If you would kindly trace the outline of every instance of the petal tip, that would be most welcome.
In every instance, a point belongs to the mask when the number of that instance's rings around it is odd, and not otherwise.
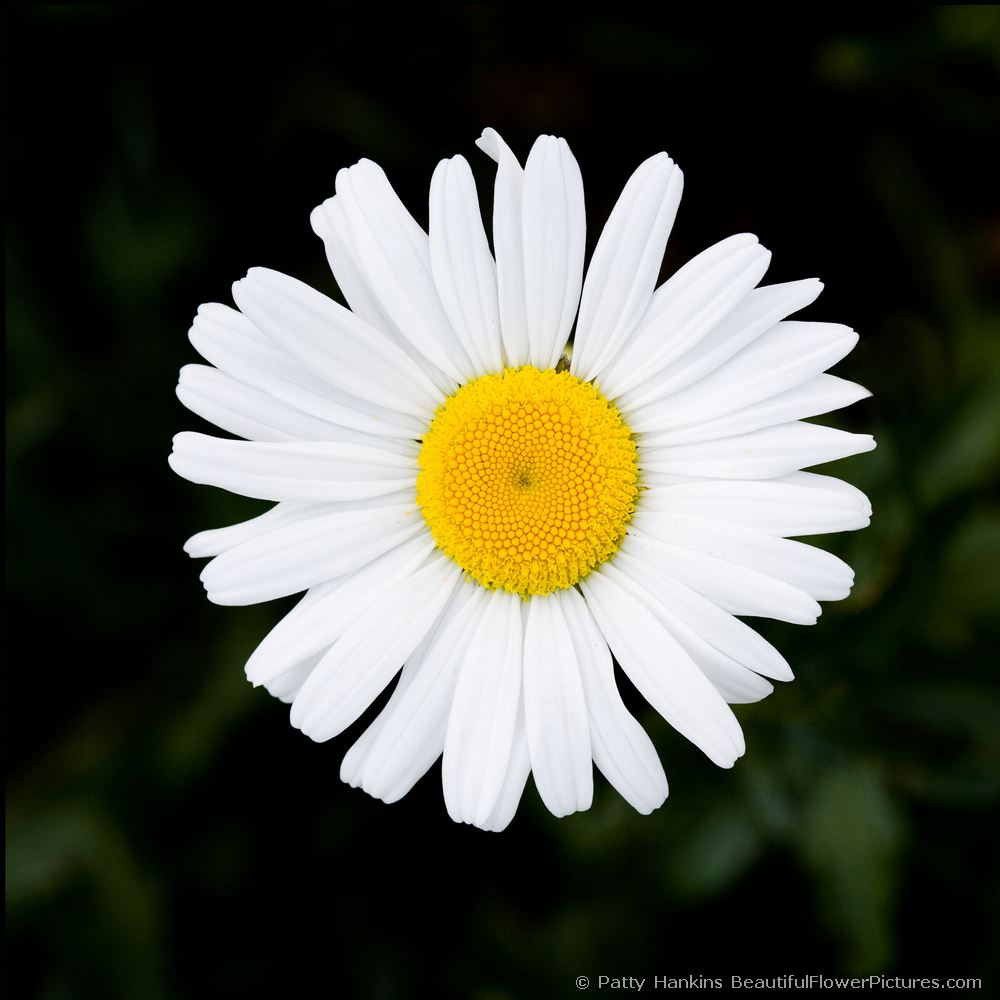
[[[313,208],[309,217],[310,225],[313,233],[324,240],[331,230],[328,214],[328,205],[333,202],[336,196],[334,196],[325,200],[321,203]]]
[[[479,138],[475,140],[475,145],[487,155],[495,161],[499,162],[500,149],[502,141],[497,131],[491,127],[485,127]]]

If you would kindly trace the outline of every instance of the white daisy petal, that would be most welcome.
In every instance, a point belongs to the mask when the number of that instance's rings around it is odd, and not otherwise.
[[[485,821],[479,825],[481,829],[491,832],[501,832],[510,824],[517,810],[531,767],[524,715],[523,703],[519,706],[515,724],[511,752],[506,774],[495,806]]]
[[[357,395],[375,404],[428,420],[441,399],[441,392],[414,361],[386,336],[339,304],[295,279],[265,268],[254,268],[233,287],[233,298],[252,322],[295,356],[299,364],[345,392]]]
[[[667,154],[661,152],[643,162],[629,179],[602,232],[589,264],[581,298],[570,369],[580,379],[589,380],[617,354],[648,308],[659,272],[666,243],[679,206],[683,185],[683,174]]]
[[[760,572],[630,530],[621,548],[698,592],[731,614],[772,618],[794,624],[814,625],[821,612],[821,607],[815,600],[799,589]]]
[[[434,282],[443,307],[453,327],[459,334],[479,374],[502,371],[503,357],[500,328],[496,268],[484,229],[474,180],[469,165],[462,156],[440,162],[431,180],[429,238],[430,258]]]
[[[456,610],[464,605],[467,594],[465,588],[458,587],[436,623],[405,662],[387,704],[349,749],[343,758],[340,770],[340,779],[355,788],[362,787],[363,773],[369,761],[370,754],[380,734],[394,714],[411,684],[421,672],[425,656],[442,631],[455,617]],[[420,759],[409,758],[404,762],[400,762],[404,777],[399,794],[389,793],[393,798],[385,797],[372,790],[371,785],[366,789],[370,794],[387,802],[395,801],[409,790],[433,763],[442,750],[440,745],[424,766],[423,762],[428,755],[426,745],[420,748]]]
[[[389,506],[373,506],[369,509],[336,509],[347,505],[332,505],[304,521],[285,526],[232,547],[211,561],[202,571],[201,578],[210,599],[216,604],[237,605],[257,603],[301,592],[322,582],[354,571],[424,531],[419,514],[413,505],[395,503]]]
[[[658,539],[748,567],[797,587],[817,600],[841,600],[848,595],[854,581],[854,573],[848,565],[832,554],[813,546],[764,533],[742,526],[695,516],[667,514],[660,512],[637,512],[631,523],[637,532],[648,534]]]
[[[290,722],[315,741],[324,741],[335,736],[357,719],[385,687],[437,620],[461,578],[461,572],[449,559],[435,553],[413,576],[397,582],[379,594],[373,604],[357,617],[335,643],[306,680],[292,704]]]
[[[642,449],[641,467],[647,471],[708,478],[769,479],[811,466],[873,450],[876,444],[870,435],[851,433],[819,425],[802,422],[793,422],[765,428],[741,435],[704,442]]]
[[[335,387],[309,372],[237,310],[216,302],[200,306],[188,336],[196,350],[220,371],[290,407],[334,425],[380,436],[418,438],[425,426],[422,421],[397,410],[379,406]]]
[[[702,332],[701,337],[679,354],[671,352],[660,366],[642,371],[643,381],[633,389],[616,397],[616,403],[629,419],[634,410],[654,400],[666,397],[696,382],[716,369],[783,319],[813,302],[823,289],[822,283],[815,278],[754,288],[715,326]]]
[[[630,412],[630,428],[639,433],[665,431],[675,427],[707,422],[794,388],[830,367],[849,353],[857,342],[857,334],[848,328],[834,324],[786,321],[776,325],[729,361],[695,384],[671,396]]]
[[[457,821],[481,825],[489,819],[497,803],[508,772],[521,693],[523,654],[523,624],[520,597],[498,590],[492,593],[465,656],[458,678],[449,717],[442,762],[442,775],[445,801],[449,814]]]
[[[540,136],[534,144],[525,164],[521,211],[523,253],[525,309],[530,363],[541,369],[554,368],[570,335],[581,292],[585,243],[585,216],[583,186],[578,165],[565,141],[552,136]]]
[[[769,694],[773,688],[769,682],[720,649],[676,614],[673,607],[674,592],[670,578],[646,564],[622,554],[616,565],[622,572],[621,580],[624,586],[644,603],[729,703],[748,703],[758,701]]]
[[[784,657],[758,633],[745,623],[725,611],[712,601],[669,575],[654,555],[648,563],[639,559],[629,552],[621,552],[615,562],[628,574],[649,581],[649,573],[655,573],[655,584],[654,591],[675,617],[730,659],[765,677],[785,681],[793,680],[792,671]]]
[[[827,475],[801,471],[789,474],[778,481],[786,482],[790,484],[837,495],[845,499],[860,503],[870,516],[872,507],[866,495],[856,487],[849,483]]]
[[[346,428],[340,428],[287,406],[209,366],[191,364],[182,367],[176,392],[179,399],[190,411],[228,432],[254,441],[330,440],[365,440],[366,436]]]
[[[370,749],[384,722],[384,711],[366,728],[348,750],[342,760],[339,772],[340,780],[354,789],[361,786],[361,775]],[[400,688],[407,684],[412,675],[408,660],[404,665],[392,697],[395,697]]]
[[[404,664],[390,698],[383,709],[350,747],[342,760],[339,776],[343,782],[355,788],[362,787],[363,774],[370,752],[391,714],[417,674],[423,655],[432,634],[440,629],[442,620],[448,613],[450,603],[430,633],[420,643]],[[375,797],[387,802],[396,800],[413,786],[432,764],[441,751],[439,747],[437,753],[412,779],[404,788],[401,794],[391,799],[369,792]]]
[[[357,782],[372,796],[390,802],[402,797],[443,753],[449,712],[459,669],[488,599],[485,590],[469,585],[459,587],[445,614],[408,662],[404,672],[410,672],[407,685],[400,683],[379,718],[379,730],[371,741]]]
[[[240,543],[269,532],[278,527],[308,519],[323,511],[323,506],[314,504],[279,503],[261,515],[236,524],[221,528],[202,531],[192,536],[184,545],[184,551],[193,558],[216,556]]]
[[[339,170],[336,181],[336,190],[352,235],[357,256],[354,262],[381,309],[401,336],[455,384],[465,382],[474,372],[474,367],[451,325],[436,291],[432,274],[428,237],[402,204],[381,167],[364,158],[352,167]]]
[[[369,287],[358,265],[358,254],[342,202],[339,197],[333,196],[314,209],[310,216],[310,222],[314,232],[323,241],[329,265],[339,287],[351,310],[376,328],[387,332],[394,329],[390,320]]]
[[[861,529],[870,523],[871,504],[862,492],[832,477],[800,472],[768,480],[689,480],[666,486],[652,486],[643,493],[643,510],[702,516],[743,525],[770,534],[787,537]]]
[[[270,695],[287,704],[292,702],[306,679],[319,662],[323,654],[317,654],[297,664],[292,668],[263,685]]]
[[[295,607],[276,625],[255,650],[245,666],[247,678],[256,685],[269,683],[301,662],[326,651],[386,588],[411,577],[432,551],[432,543],[424,536],[418,536],[397,546],[357,570],[311,588]]]
[[[521,166],[507,145],[493,128],[486,128],[475,144],[497,163],[493,217],[493,240],[496,259],[500,324],[505,359],[508,366],[515,367],[529,363],[529,347],[526,312],[524,254],[522,231],[522,198],[524,175]]]
[[[718,766],[729,768],[745,750],[740,726],[725,701],[687,654],[647,607],[626,588],[622,576],[611,563],[581,580],[581,587],[591,609],[619,664],[642,695],[676,730],[694,743]]]
[[[553,814],[560,817],[589,808],[593,794],[592,762],[587,708],[571,633],[557,597],[550,595],[533,597],[528,604],[525,625],[523,691],[526,729],[532,773],[542,801]]]
[[[706,250],[680,269],[654,293],[646,314],[624,348],[596,376],[602,392],[614,400],[635,388],[692,347],[730,314],[762,278],[770,262],[770,252],[761,246],[754,235],[742,234],[727,239]]]
[[[349,221],[344,206],[344,197],[335,195],[316,208],[311,215],[312,228],[324,241],[328,260],[344,296],[354,312],[383,333],[407,355],[445,395],[454,389],[454,380],[437,368],[402,332],[378,299],[377,291],[370,285],[358,241]],[[414,249],[418,256],[424,254],[426,239],[414,221],[407,214],[403,229],[415,237]],[[377,280],[382,273],[377,267],[373,275]]]
[[[710,681],[728,704],[749,704],[758,702],[773,692],[773,685],[762,677],[746,669],[714,648],[700,636],[675,620],[667,627],[673,637]]]
[[[175,472],[193,482],[219,487],[244,496],[274,501],[311,502],[357,500],[386,495],[415,486],[417,470],[415,445],[409,455],[400,454],[397,446],[386,448],[358,444],[320,441],[270,442],[233,441],[192,432],[183,432],[175,436],[170,463]]]
[[[663,804],[668,794],[668,783],[655,749],[647,734],[625,707],[615,682],[611,653],[585,601],[574,588],[569,588],[555,594],[559,601],[573,641],[587,705],[594,762],[614,788],[640,813],[648,814]]]
[[[866,388],[837,377],[823,374],[809,380],[796,387],[714,419],[642,434],[641,440],[644,447],[655,447],[679,444],[688,444],[744,434],[763,428],[824,414],[850,405],[871,395]],[[659,405],[659,400],[642,409],[651,410]]]

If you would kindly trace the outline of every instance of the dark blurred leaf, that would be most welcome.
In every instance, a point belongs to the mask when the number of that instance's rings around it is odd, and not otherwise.
[[[746,815],[729,807],[720,807],[701,818],[688,835],[673,851],[667,863],[668,880],[680,897],[704,898],[726,890],[747,873],[762,848],[762,841],[758,830]]]
[[[941,415],[942,421],[932,440],[928,441],[926,451],[917,469],[920,492],[925,502],[932,505],[938,504],[983,482],[996,481],[1000,469],[1000,379],[994,371],[971,385],[958,401],[952,411]]]
[[[970,512],[966,520],[956,526],[944,552],[936,599],[928,614],[927,629],[940,647],[957,649],[974,644],[978,636],[991,627],[994,633],[1000,630],[998,611],[1000,607],[1000,511],[992,508]]]
[[[906,725],[907,742],[899,748],[898,778],[907,785],[912,794],[928,800],[957,804],[993,803],[1000,794],[1000,690],[990,690],[982,684],[943,677],[934,681],[910,684],[890,697],[891,715]]]
[[[8,817],[6,868],[6,896],[8,917],[15,927],[42,903],[60,902],[61,920],[67,917],[75,924],[73,944],[63,956],[69,967],[61,971],[73,977],[64,982],[71,996],[96,995],[126,999],[165,997],[164,969],[160,950],[163,932],[159,922],[159,901],[150,879],[140,871],[120,833],[111,826],[106,816],[97,816],[84,801],[67,801],[62,807],[30,812],[27,807],[15,808]]]
[[[832,770],[818,778],[806,799],[798,837],[802,860],[815,877],[821,911],[832,932],[843,944],[846,967],[859,975],[887,968],[893,955],[892,916],[902,838],[902,824],[886,788],[875,770],[859,764]]]

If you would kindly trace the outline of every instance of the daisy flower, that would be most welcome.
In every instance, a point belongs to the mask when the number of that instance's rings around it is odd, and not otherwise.
[[[661,806],[669,787],[656,750],[619,695],[614,661],[656,711],[719,766],[729,768],[745,749],[731,704],[758,701],[792,673],[783,657],[738,615],[813,624],[823,601],[843,599],[854,575],[842,560],[790,537],[862,528],[871,515],[865,496],[841,480],[800,470],[874,448],[873,439],[804,421],[864,398],[867,390],[824,372],[852,350],[858,335],[843,325],[785,319],[815,300],[823,286],[814,279],[758,287],[771,257],[753,235],[736,235],[708,248],[655,288],[682,189],[682,172],[664,152],[647,159],[631,176],[601,233],[584,277],[585,213],[581,172],[565,140],[541,135],[522,166],[498,134],[487,128],[476,144],[496,163],[491,252],[470,167],[461,155],[440,162],[430,182],[429,233],[414,221],[377,165],[365,159],[337,174],[335,192],[310,217],[349,308],[277,271],[255,267],[232,288],[237,309],[214,303],[199,308],[189,338],[208,364],[183,368],[177,394],[190,410],[244,441],[187,432],[177,435],[169,462],[178,475],[276,505],[250,521],[194,535],[185,546],[190,556],[213,557],[200,575],[211,601],[239,606],[306,592],[246,663],[247,678],[291,705],[291,723],[317,742],[332,739],[356,721],[399,673],[386,705],[345,754],[340,776],[388,803],[400,799],[441,756],[444,799],[452,819],[499,831],[512,819],[530,773],[547,808],[560,817],[591,806],[595,765],[624,798],[642,814]]]

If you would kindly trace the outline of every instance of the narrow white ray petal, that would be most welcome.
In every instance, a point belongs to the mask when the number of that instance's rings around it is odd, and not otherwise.
[[[574,588],[556,593],[573,641],[587,705],[594,762],[619,794],[640,813],[649,814],[664,802],[668,793],[668,783],[652,741],[624,705],[616,684],[610,650],[583,597]]]
[[[524,176],[521,166],[507,145],[493,128],[486,128],[475,144],[497,163],[493,215],[493,237],[497,271],[499,310],[502,341],[506,364],[514,368],[530,362],[526,315],[524,253],[522,231],[522,196]]]
[[[612,564],[606,564],[582,580],[581,587],[592,611],[619,664],[642,695],[675,729],[698,746],[713,762],[722,767],[731,767],[745,749],[740,727],[724,699],[660,622],[623,584],[621,577]]]
[[[647,564],[619,552],[615,565],[621,573],[620,582],[649,609],[711,682],[728,703],[747,703],[759,701],[773,691],[772,685],[762,677],[725,653],[690,626],[674,611],[670,579]]]
[[[455,601],[453,597],[434,626],[404,663],[392,693],[385,707],[350,747],[342,761],[340,771],[340,779],[354,788],[361,787],[363,774],[370,753],[378,737],[395,707],[417,675],[419,668],[432,636],[440,630],[443,621],[450,613]],[[418,773],[407,786],[402,794],[409,790],[425,772],[426,768]],[[440,746],[436,752],[440,756]],[[433,758],[427,767],[433,763]]]
[[[793,679],[793,673],[784,657],[754,629],[690,587],[669,575],[655,551],[647,562],[632,555],[632,547],[641,545],[641,539],[631,539],[629,551],[618,552],[616,561],[623,573],[648,581],[650,572],[655,574],[655,587],[651,588],[678,619],[722,653],[756,673],[777,680],[788,681]]]
[[[699,380],[723,364],[785,317],[807,306],[817,298],[824,286],[816,278],[753,288],[723,320],[707,331],[680,355],[667,355],[666,360],[657,365],[646,365],[642,374],[643,382],[615,400],[627,417],[637,408],[681,390]]]
[[[347,309],[301,282],[275,271],[264,268],[254,268],[233,287],[233,296],[242,311],[265,333],[295,356],[301,365],[345,392],[360,396],[378,405],[427,420],[442,400],[442,392],[407,354],[386,336]]]
[[[239,605],[257,603],[300,592],[330,579],[352,572],[411,538],[427,531],[415,504],[396,504],[359,511],[332,509],[302,522],[285,526],[237,545],[213,559],[200,574],[210,600],[222,605]]]
[[[358,432],[336,426],[296,410],[234,379],[214,367],[190,364],[182,367],[176,392],[179,399],[189,410],[223,430],[249,440],[264,441],[321,440],[349,439],[364,440]]]
[[[771,534],[785,537],[861,529],[870,522],[871,505],[862,492],[837,479],[808,473],[793,473],[787,476],[766,480],[691,480],[663,486],[652,486],[642,492],[640,503],[641,509],[707,517],[743,525]]]
[[[773,685],[761,676],[745,668],[710,645],[696,633],[692,632],[681,623],[675,621],[669,628],[673,636],[712,683],[728,704],[749,704],[764,700],[773,690]]]
[[[511,822],[519,805],[531,768],[524,716],[523,702],[519,707],[515,724],[511,752],[506,774],[495,806],[485,821],[476,825],[489,832],[502,832]]]
[[[414,574],[410,574],[386,590],[371,593],[363,604],[354,603],[350,622],[345,623],[335,644],[319,660],[328,675],[315,681],[298,708],[307,716],[318,709],[313,699],[328,697],[332,712],[319,722],[319,729],[306,734],[320,741],[331,737],[323,734],[325,725],[345,728],[351,721],[339,723],[355,711],[359,714],[388,682],[395,671],[391,669],[391,661],[400,656],[406,659],[387,709],[404,693],[414,678],[429,636],[448,613],[453,600],[455,579],[452,566],[442,563],[440,555],[434,555]],[[342,762],[340,775],[342,780],[357,788],[369,752],[385,721],[384,709],[350,749]],[[442,594],[427,602],[425,593],[422,601],[418,592],[421,582],[429,574],[447,580]],[[380,623],[377,619],[378,612],[404,611],[417,607],[417,618],[400,623],[389,619]],[[380,629],[380,635],[369,644],[364,635],[374,627]],[[421,635],[411,653],[400,653],[412,640],[412,635]],[[409,598],[404,592],[408,584],[411,588]],[[355,656],[350,651],[360,644]],[[341,643],[339,654],[334,648]]]
[[[218,438],[194,432],[181,432],[175,436],[170,463],[175,472],[195,483],[219,487],[244,496],[275,501],[310,502],[356,500],[387,495],[415,486],[417,470],[415,444],[409,455],[401,455],[398,450],[359,444],[318,441],[273,442],[239,441]]]
[[[328,259],[341,285],[341,290],[354,312],[383,333],[410,358],[439,390],[448,396],[456,383],[414,346],[385,309],[367,277],[367,271],[359,244],[344,207],[344,197],[335,195],[313,211],[311,218],[314,230],[324,239]],[[419,242],[425,239],[418,227],[416,233],[404,223],[405,231],[415,236],[414,250],[419,256],[427,249]]]
[[[639,460],[642,469],[688,476],[711,478],[768,479],[815,465],[873,450],[876,445],[871,435],[857,434],[805,422],[790,422],[732,437],[703,442],[641,449]]]
[[[666,430],[712,420],[754,404],[800,385],[833,365],[853,349],[858,339],[856,332],[836,324],[786,321],[777,324],[721,367],[684,390],[630,413],[630,427],[641,433]]]
[[[762,278],[770,261],[770,253],[758,243],[756,236],[741,234],[727,239],[699,254],[680,269],[654,293],[649,308],[625,346],[606,367],[596,373],[597,381],[605,395],[614,400],[640,385],[649,375],[661,370],[692,347],[731,313]]]
[[[523,237],[524,293],[530,363],[541,369],[555,367],[571,331],[581,292],[585,243],[585,216],[583,186],[578,164],[564,139],[542,135],[536,140],[525,163],[521,213],[521,226]]]
[[[434,638],[439,635],[443,625],[453,617],[456,605],[461,605],[463,588],[459,587],[449,601],[435,625],[406,660],[387,704],[349,749],[342,760],[339,779],[353,787],[361,787],[363,773],[368,761],[369,755],[379,735],[412,682],[419,673],[424,657]],[[425,773],[422,769],[406,787],[402,795]],[[436,755],[441,755],[439,747]]]
[[[399,494],[365,500],[338,503],[334,506],[324,503],[279,503],[265,513],[246,521],[225,527],[201,532],[191,537],[184,545],[184,551],[193,558],[213,557],[246,542],[290,525],[307,522],[331,513],[335,510],[340,512],[372,510],[402,504],[412,504],[412,490]]]
[[[524,639],[523,701],[531,768],[542,801],[555,816],[560,817],[591,807],[593,793],[592,759],[587,708],[573,641],[567,621],[555,596],[535,595],[528,600]]]
[[[333,424],[376,435],[411,438],[420,437],[426,425],[425,421],[391,408],[378,405],[326,382],[301,365],[292,354],[280,347],[237,310],[216,302],[200,306],[188,335],[197,351],[221,371],[296,410]]]
[[[621,548],[698,592],[732,615],[767,617],[796,624],[814,624],[821,612],[820,605],[801,590],[774,578],[745,567],[669,543],[631,529]]]
[[[401,580],[408,579],[427,558],[434,546],[427,535],[418,535],[376,558],[357,570],[311,588],[295,607],[277,624],[258,646],[246,664],[246,676],[255,685],[267,683],[306,659],[329,648],[384,590]]]
[[[326,651],[325,650],[300,662],[274,679],[263,685],[269,694],[287,704],[292,702],[306,679],[319,662]]]
[[[442,554],[433,554],[419,571],[383,590],[372,603],[345,631],[308,677],[293,702],[290,717],[291,724],[316,741],[324,741],[335,736],[357,719],[385,687],[438,619],[461,577],[461,570]]]
[[[661,152],[644,161],[628,180],[604,227],[589,264],[581,298],[570,371],[582,380],[589,380],[616,356],[647,310],[655,287],[668,237],[677,213],[683,186],[683,174],[667,154]]]
[[[376,328],[385,332],[393,330],[392,324],[369,287],[364,276],[357,263],[357,254],[347,217],[340,198],[332,196],[314,209],[310,216],[310,222],[314,232],[323,242],[329,264],[339,287],[351,310]]]
[[[261,515],[233,525],[199,532],[188,539],[184,546],[184,551],[193,558],[216,556],[236,545],[282,526],[309,519],[325,509],[325,505],[288,503],[279,503]]]
[[[488,599],[486,590],[468,583],[459,586],[451,603],[434,630],[406,665],[412,674],[406,687],[400,684],[380,716],[381,725],[368,750],[363,768],[359,773],[359,782],[366,792],[387,802],[401,798],[434,763],[443,751],[448,717],[458,672]]]
[[[744,566],[781,580],[804,591],[816,600],[840,600],[847,596],[855,580],[851,567],[833,554],[806,544],[764,533],[737,524],[689,515],[679,515],[653,511],[636,513],[631,522],[637,532],[646,533],[658,539]]]
[[[659,413],[648,417],[649,423],[666,428],[641,434],[641,443],[645,448],[694,443],[745,434],[763,428],[824,414],[850,405],[872,394],[864,387],[831,375],[820,374],[796,387],[714,419],[682,426],[673,426],[663,421]],[[644,413],[672,400],[668,399],[652,403],[633,414],[640,421],[647,420]]]
[[[441,304],[433,280],[428,237],[402,204],[381,168],[365,158],[353,166],[338,171],[336,182],[336,191],[348,223],[357,255],[355,263],[381,308],[403,338],[457,385],[467,381],[475,371]]]
[[[836,495],[856,501],[864,505],[870,514],[870,502],[865,494],[861,490],[849,483],[832,476],[803,471],[788,474],[781,481],[794,485],[836,494]]]
[[[523,631],[521,598],[502,591],[493,591],[481,617],[460,670],[450,711],[442,764],[442,777],[445,801],[450,816],[455,820],[480,825],[489,818],[497,802],[508,771],[520,698],[523,655]]]
[[[340,780],[354,788],[360,787],[362,773],[368,753],[384,723],[384,713],[380,713],[351,746],[345,754],[340,766],[339,773]],[[408,660],[402,670],[393,695],[404,685],[408,683],[412,673]]]
[[[429,240],[430,259],[435,286],[444,309],[476,367],[476,375],[503,371],[503,358],[499,314],[496,269],[483,224],[474,179],[465,157],[457,156],[440,162],[431,180]]]

